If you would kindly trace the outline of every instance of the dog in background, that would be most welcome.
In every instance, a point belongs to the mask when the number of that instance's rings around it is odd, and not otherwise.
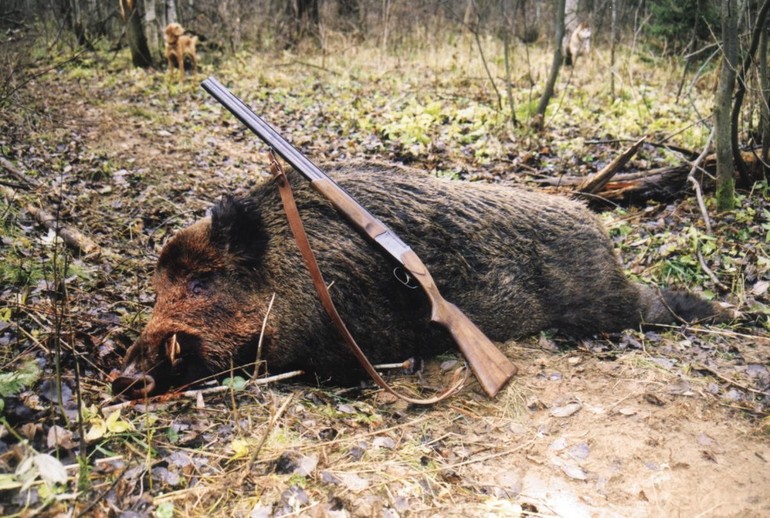
[[[563,42],[563,55],[566,66],[574,66],[578,56],[587,54],[590,50],[592,32],[591,28],[581,22],[569,36],[569,38],[565,38]]]
[[[194,74],[197,74],[197,62],[196,45],[198,41],[197,36],[192,36],[186,35],[184,30],[180,24],[176,23],[169,23],[165,29],[165,55],[168,61],[168,66],[169,70],[173,70],[173,63],[172,58],[175,59],[179,70],[179,77],[180,81],[184,79],[184,61],[186,55],[190,57]]]

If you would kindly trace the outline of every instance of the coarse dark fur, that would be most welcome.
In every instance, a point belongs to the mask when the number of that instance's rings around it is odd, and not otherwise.
[[[636,327],[643,323],[667,323],[720,317],[721,308],[687,292],[661,291],[631,282],[623,273],[602,224],[583,204],[563,198],[506,187],[439,180],[417,172],[403,172],[389,166],[342,167],[332,175],[352,196],[395,231],[427,265],[445,298],[460,307],[492,340],[501,341],[552,329],[578,337]],[[139,339],[128,351],[123,375],[115,381],[113,388],[118,393],[146,375],[145,386],[127,391],[133,397],[195,380],[207,374],[227,372],[231,366],[255,362],[262,324],[272,295],[276,298],[268,318],[261,356],[272,373],[298,368],[323,380],[345,383],[359,377],[362,372],[323,311],[293,239],[274,183],[266,182],[245,199],[226,198],[215,206],[211,216],[176,234],[161,251],[154,280],[157,299],[152,318]],[[428,357],[453,347],[447,333],[429,324],[429,307],[422,291],[404,286],[393,273],[394,264],[358,233],[296,173],[290,174],[295,196],[319,264],[342,317],[373,363],[401,361],[413,356]],[[171,352],[174,335],[180,351]]]

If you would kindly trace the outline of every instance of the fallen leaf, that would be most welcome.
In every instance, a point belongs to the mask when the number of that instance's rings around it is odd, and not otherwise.
[[[230,448],[233,453],[231,460],[236,459],[243,458],[247,456],[249,452],[250,442],[244,439],[238,438],[233,440],[230,444]]]
[[[770,287],[770,281],[761,280],[755,283],[751,289],[751,293],[757,297],[763,296],[767,292]]]
[[[372,443],[373,447],[378,448],[383,448],[391,450],[395,448],[396,445],[394,440],[392,438],[385,436],[381,436],[375,438]]]
[[[108,416],[105,421],[106,427],[108,432],[115,434],[121,433],[132,430],[134,428],[132,423],[128,421],[120,419],[120,410],[117,410]]]
[[[67,482],[67,474],[64,465],[56,458],[48,454],[38,454],[32,457],[34,463],[38,469],[40,477],[48,484],[63,484]]]
[[[587,443],[583,442],[584,443],[579,443],[570,448],[568,453],[571,458],[578,460],[585,460],[589,456],[590,452],[590,447]]]
[[[338,473],[337,477],[342,485],[349,490],[355,492],[359,492],[369,487],[370,482],[366,479],[365,479],[354,473]]]
[[[260,503],[257,503],[252,509],[249,515],[249,518],[269,518],[273,516],[273,509],[272,505],[267,506]]]
[[[560,466],[563,472],[569,477],[576,480],[587,480],[587,476],[584,470],[580,467],[570,462],[564,462]]]
[[[337,406],[337,410],[342,413],[349,414],[354,414],[358,412],[351,405],[347,404],[340,404]]]
[[[49,429],[47,437],[47,444],[48,448],[61,448],[69,450],[74,449],[73,434],[71,431],[67,430],[62,427],[57,425],[53,425]]]
[[[579,411],[582,407],[581,403],[573,402],[559,407],[551,408],[550,415],[554,417],[564,418],[569,417],[573,415]]]
[[[313,454],[306,456],[301,456],[296,459],[296,466],[293,473],[303,476],[309,476],[315,469],[318,464],[318,456]]]

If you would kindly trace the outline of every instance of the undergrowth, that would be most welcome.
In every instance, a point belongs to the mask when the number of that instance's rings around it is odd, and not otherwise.
[[[2,153],[46,183],[51,192],[22,192],[20,201],[53,201],[49,193],[60,193],[68,223],[77,225],[113,254],[74,258],[61,253],[61,243],[12,204],[2,206],[0,342],[5,369],[0,375],[0,441],[11,454],[1,453],[0,511],[14,513],[103,512],[172,515],[307,513],[310,509],[377,511],[451,512],[457,501],[516,512],[517,496],[494,494],[457,474],[490,451],[515,453],[520,444],[510,444],[509,429],[541,409],[527,384],[548,374],[534,374],[497,403],[485,402],[468,391],[442,408],[426,410],[403,407],[370,388],[336,389],[301,385],[267,389],[233,377],[221,393],[119,406],[109,390],[109,374],[148,318],[153,299],[149,284],[158,249],[176,230],[204,215],[209,204],[224,192],[247,192],[266,168],[260,147],[190,79],[181,84],[165,72],[130,69],[128,52],[87,54],[31,86],[29,95],[14,99],[28,116],[13,115],[0,140]],[[676,96],[683,69],[670,58],[622,54],[615,71],[608,71],[608,51],[600,48],[573,70],[564,69],[542,133],[533,132],[528,120],[551,61],[547,49],[514,47],[514,126],[509,105],[500,105],[470,41],[461,36],[443,46],[390,54],[373,47],[354,47],[325,56],[276,53],[236,56],[216,68],[204,59],[202,76],[215,75],[311,156],[337,162],[357,157],[408,163],[449,178],[522,185],[536,178],[591,174],[613,159],[627,140],[646,135],[697,151],[705,144],[714,72],[709,70]],[[767,185],[752,193],[740,197],[737,210],[715,216],[711,198],[706,200],[714,231],[708,235],[694,199],[615,210],[602,216],[630,276],[648,284],[687,287],[716,300],[727,300],[755,317],[736,333],[724,326],[716,337],[681,328],[652,336],[633,331],[606,345],[616,357],[631,349],[651,377],[647,348],[655,347],[658,356],[681,354],[684,332],[700,361],[724,370],[758,392],[767,389],[760,374],[752,378],[742,366],[758,364],[743,333],[767,339],[770,221]],[[766,415],[767,399],[751,390],[739,390],[715,377],[714,405],[726,404],[741,418]],[[655,148],[640,152],[627,169],[643,170],[681,162],[679,155]],[[503,418],[505,430],[488,441],[482,428]],[[546,349],[553,337],[545,333],[536,344],[557,360],[564,351]],[[492,59],[495,80],[502,88],[503,62]],[[487,55],[502,55],[497,40],[487,39]],[[687,364],[668,378],[695,376]],[[52,353],[59,344],[59,387]],[[616,73],[616,92],[609,92],[608,73]],[[76,385],[75,367],[82,368],[82,384]],[[529,441],[551,432],[537,429]]]

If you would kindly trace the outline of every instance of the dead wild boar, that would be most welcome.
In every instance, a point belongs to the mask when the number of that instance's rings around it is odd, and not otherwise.
[[[502,341],[551,329],[577,337],[636,327],[644,323],[668,323],[720,317],[721,308],[690,293],[646,287],[631,281],[623,274],[607,234],[596,217],[580,203],[563,198],[507,187],[438,180],[415,171],[371,164],[338,168],[329,175],[409,244],[430,270],[444,297],[458,306],[493,340]],[[223,198],[207,217],[176,234],[161,250],[153,282],[157,298],[151,318],[138,340],[127,350],[123,371],[113,382],[113,391],[135,399],[255,362],[262,327],[272,295],[276,295],[264,332],[261,357],[270,373],[299,368],[322,382],[350,383],[364,374],[323,311],[291,233],[274,183],[265,182],[246,198]],[[340,313],[372,363],[402,361],[411,357],[428,357],[454,347],[447,332],[429,323],[429,305],[422,291],[403,285],[394,274],[394,264],[358,233],[294,171],[289,174],[298,205],[319,264]]]

